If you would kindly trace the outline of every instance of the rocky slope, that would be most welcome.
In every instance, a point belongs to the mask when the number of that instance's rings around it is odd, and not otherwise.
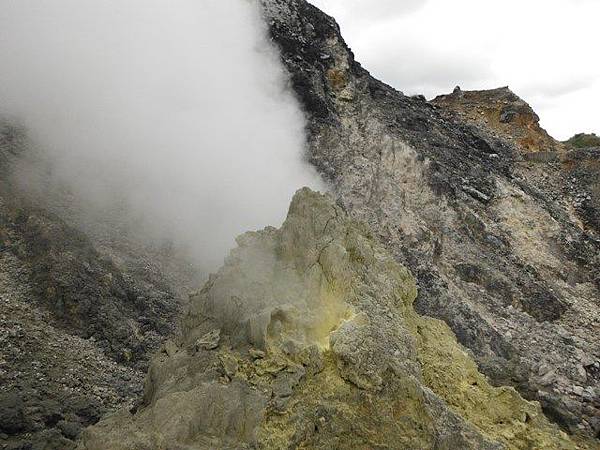
[[[430,103],[421,97],[408,97],[375,79],[356,62],[335,21],[303,0],[263,1],[272,37],[281,50],[282,60],[291,74],[291,83],[309,116],[310,160],[328,178],[340,202],[352,216],[368,223],[389,251],[413,272],[420,288],[416,303],[418,312],[445,320],[494,385],[513,385],[524,397],[540,401],[547,416],[570,432],[597,437],[600,430],[600,290],[600,243],[597,224],[598,151],[564,155],[565,149],[541,129],[532,110],[507,89],[473,93],[458,92]]]
[[[16,167],[28,159],[32,148],[22,129],[3,122],[0,130],[0,448],[21,449],[74,449],[74,442],[82,429],[98,420],[103,414],[116,408],[134,405],[138,400],[150,356],[176,328],[184,298],[183,290],[202,279],[175,259],[144,247],[111,223],[97,223],[94,228],[83,226],[66,194],[56,196],[63,204],[54,204],[50,195],[39,197],[24,189],[17,177]]]
[[[113,415],[85,431],[79,448],[83,450],[123,449],[206,448],[233,449],[250,448],[279,449],[308,448],[371,449],[427,449],[580,448],[544,416],[539,405],[525,401],[511,388],[492,388],[443,322],[417,315],[412,306],[417,294],[415,281],[406,268],[396,262],[371,235],[367,227],[353,221],[329,198],[304,188],[295,195],[283,228],[248,233],[238,238],[239,247],[232,252],[221,269],[191,301],[181,338],[167,343],[150,368],[141,409],[135,416],[126,411]]]

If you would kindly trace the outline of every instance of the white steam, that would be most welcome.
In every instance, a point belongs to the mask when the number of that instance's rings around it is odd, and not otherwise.
[[[255,1],[235,0],[0,0],[0,113],[15,116],[26,126],[32,138],[49,156],[59,177],[67,181],[92,209],[124,201],[155,238],[168,239],[189,250],[200,261],[211,266],[218,264],[239,232],[281,222],[293,192],[304,184],[319,188],[319,180],[304,161],[304,118],[291,93],[286,88],[286,76],[269,41]]]

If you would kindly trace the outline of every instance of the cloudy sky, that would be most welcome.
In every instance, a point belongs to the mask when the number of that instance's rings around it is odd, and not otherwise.
[[[343,35],[361,63],[377,77],[408,94],[423,93],[429,98],[449,92],[458,84],[464,89],[485,89],[507,85],[532,105],[541,118],[542,124],[555,138],[565,139],[580,131],[600,133],[600,115],[596,112],[600,100],[600,68],[598,19],[600,15],[600,0],[453,0],[310,0],[316,5],[335,17],[341,25]]]

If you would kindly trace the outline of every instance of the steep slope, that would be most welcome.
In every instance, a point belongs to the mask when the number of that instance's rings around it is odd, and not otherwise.
[[[330,198],[304,188],[295,195],[283,227],[244,234],[222,268],[191,301],[180,340],[169,341],[152,363],[145,389],[144,404],[135,416],[126,411],[111,416],[85,431],[80,448],[88,450],[105,449],[224,448],[455,449],[570,449],[579,448],[543,416],[539,405],[522,400],[512,388],[492,388],[443,322],[419,316],[411,306],[417,294],[414,278],[383,249],[364,225],[353,221]]]
[[[469,114],[463,117],[441,100],[431,104],[421,97],[408,97],[371,77],[355,60],[334,20],[303,0],[262,1],[273,39],[279,46],[293,86],[309,117],[310,160],[333,185],[336,196],[353,217],[366,221],[393,256],[412,270],[420,287],[416,307],[419,312],[444,320],[475,358],[481,370],[497,385],[512,385],[527,398],[539,400],[548,416],[570,432],[597,436],[600,431],[600,279],[599,274],[600,242],[596,228],[584,224],[576,206],[581,200],[570,187],[586,182],[582,171],[565,171],[554,158],[529,158],[531,151],[551,151],[556,142],[536,126],[538,120],[522,101],[506,90],[463,95],[468,99],[497,97],[521,105],[506,126],[523,133],[513,138],[470,118],[473,106],[464,105]],[[593,223],[596,211],[588,208],[587,223]]]
[[[181,263],[145,248],[117,230],[106,231],[112,224],[98,225],[95,232],[74,220],[73,205],[65,194],[61,199],[65,205],[52,207],[50,196],[35,196],[23,189],[14,169],[29,157],[31,149],[24,130],[7,123],[0,123],[0,448],[71,449],[81,429],[97,421],[103,414],[116,408],[134,404],[142,390],[143,380],[150,356],[176,328],[188,274]],[[170,271],[160,262],[164,260],[180,266]],[[181,275],[173,278],[171,272]]]
[[[566,178],[565,182],[568,187],[570,196],[572,200],[572,206],[582,223],[582,227],[596,231],[596,235],[600,234],[600,147],[591,148],[585,148],[569,151],[562,160],[562,170]]]

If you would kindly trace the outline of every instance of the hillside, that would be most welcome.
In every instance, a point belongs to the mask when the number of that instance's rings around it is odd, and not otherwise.
[[[594,133],[589,134],[583,133],[579,133],[570,138],[569,140],[565,141],[565,145],[572,148],[579,148],[600,147],[600,138]]]

